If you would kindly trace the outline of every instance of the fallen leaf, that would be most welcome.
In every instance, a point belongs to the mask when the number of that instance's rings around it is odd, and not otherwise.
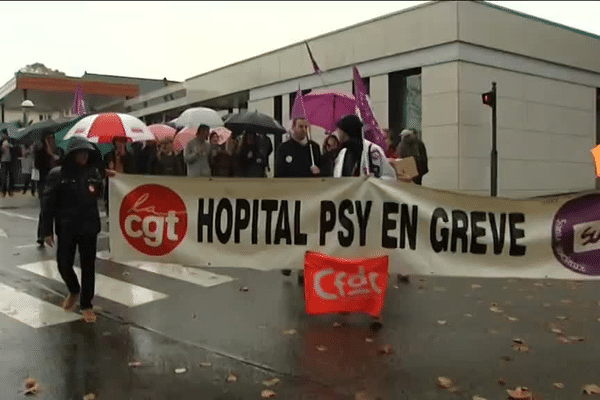
[[[230,373],[226,379],[226,382],[230,383],[234,383],[238,381],[238,376],[236,374],[232,373]]]
[[[96,400],[97,398],[95,394],[91,393],[88,394],[83,397],[83,400]]]
[[[441,388],[447,389],[453,386],[454,384],[453,380],[449,378],[445,377],[438,377],[437,381],[437,385]]]
[[[285,335],[293,335],[297,333],[297,330],[295,329],[291,329],[287,330],[284,330],[283,333]]]
[[[213,365],[209,362],[202,362],[201,361],[200,366],[205,367],[210,367]]]
[[[395,285],[393,285],[394,290],[395,289],[399,289],[399,286]]]
[[[461,393],[464,391],[458,386],[454,386],[450,388],[449,387],[448,391],[455,394]]]
[[[384,355],[389,355],[393,353],[393,349],[391,345],[384,345],[386,346],[382,346],[379,350],[379,354]]]
[[[563,336],[559,336],[561,337],[558,337],[558,341],[564,344],[568,344],[572,342],[567,338]]]
[[[465,317],[470,317],[468,318],[473,317],[473,315],[468,313],[464,314]]]
[[[519,338],[514,338],[512,341],[517,344],[524,344],[524,340]]]
[[[124,272],[123,271],[122,276],[128,276],[131,274],[128,272]]]
[[[244,286],[240,288],[240,291],[243,292],[248,292],[249,288],[246,286]]]
[[[557,389],[564,389],[565,385],[564,384],[559,382],[555,382],[554,384],[553,382],[553,387]]]
[[[369,343],[372,343],[373,341],[373,339],[371,338],[365,338],[365,341]]]
[[[514,322],[519,321],[518,318],[512,317],[507,317],[508,320]]]
[[[512,347],[515,350],[522,353],[526,353],[529,352],[530,349],[529,346],[525,345],[513,344]]]
[[[497,307],[493,306],[494,307],[490,307],[489,310],[495,313],[503,313],[503,310]]]
[[[558,320],[567,320],[567,317],[563,315],[560,315],[556,317]]]
[[[440,326],[446,325],[447,321],[443,320],[439,320],[437,321],[438,325],[442,325]]]
[[[506,385],[506,382],[504,378],[500,378],[498,381],[498,383],[501,387],[502,386]]]
[[[327,350],[327,347],[322,345],[320,345],[316,347],[317,350],[321,352],[323,352]]]
[[[177,374],[182,374],[186,372],[188,370],[185,368],[178,368],[173,371]]]
[[[482,286],[478,284],[475,284],[471,285],[471,288],[474,289],[478,289],[482,288]]]
[[[136,361],[128,363],[128,366],[133,367],[141,367],[143,365],[141,361]]]
[[[261,397],[264,398],[273,398],[277,396],[276,392],[275,392],[271,390],[266,389],[261,392]]]
[[[563,332],[562,330],[557,328],[555,328],[551,329],[552,332],[558,334],[562,334]]]
[[[508,362],[509,362],[514,360],[509,356],[503,356],[502,355],[501,360]]]
[[[525,387],[517,387],[516,389],[512,390],[508,389],[507,392],[508,393],[511,400],[534,400],[533,395],[529,389]]]
[[[572,302],[572,300],[568,299],[564,299],[566,300],[561,300],[561,303],[566,304],[571,304]]]
[[[473,396],[472,400],[487,400],[487,399],[481,396],[476,395],[474,396]]]
[[[491,334],[498,334],[501,333],[497,330],[493,329],[489,329],[488,332]]]
[[[267,380],[262,382],[264,386],[270,387],[275,385],[280,382],[280,379],[278,378],[272,378],[274,379]]]
[[[334,322],[333,325],[333,327],[341,327],[342,325],[342,324],[338,322]]]
[[[585,394],[600,394],[600,386],[599,386],[595,384],[587,384],[589,385],[585,385],[582,389],[582,393]]]
[[[569,336],[568,339],[572,341],[579,342],[581,342],[585,340],[585,338],[584,337],[574,336]]]
[[[33,395],[37,394],[40,390],[39,382],[36,379],[32,378],[27,378],[24,382],[25,391],[24,394],[29,395]]]

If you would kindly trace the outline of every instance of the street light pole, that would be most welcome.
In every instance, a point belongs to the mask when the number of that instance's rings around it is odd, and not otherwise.
[[[492,109],[492,138],[491,163],[490,170],[491,168],[491,197],[497,197],[498,169],[497,135],[497,97],[496,82],[492,82],[492,90],[482,94],[482,100],[484,104],[490,106]]]

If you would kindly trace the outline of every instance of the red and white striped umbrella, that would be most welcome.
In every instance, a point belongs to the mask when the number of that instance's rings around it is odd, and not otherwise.
[[[186,127],[176,133],[174,141],[174,149],[177,151],[183,151],[188,142],[196,135],[198,129],[191,127]]]
[[[167,125],[161,124],[153,124],[148,127],[152,133],[159,142],[165,139],[173,139],[176,133],[176,129]]]
[[[138,142],[139,141],[156,140],[149,128],[140,120],[130,115],[118,113],[102,113],[89,116],[82,119],[73,126],[64,137],[64,141],[76,136],[83,137],[95,143],[110,143],[116,138],[124,138],[128,141]]]

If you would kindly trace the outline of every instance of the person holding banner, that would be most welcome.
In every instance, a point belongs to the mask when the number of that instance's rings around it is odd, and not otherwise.
[[[310,139],[308,135],[309,127],[309,121],[305,118],[293,118],[291,139],[281,144],[276,151],[276,162],[275,177],[316,177],[320,175],[321,157],[320,149],[318,144]]]
[[[336,124],[337,128],[336,132],[341,144],[341,149],[335,162],[333,177],[338,177],[361,176],[366,175],[387,180],[396,180],[396,173],[393,167],[389,162],[383,149],[378,145],[363,138],[362,128],[363,124],[359,117],[353,114],[344,116]]]

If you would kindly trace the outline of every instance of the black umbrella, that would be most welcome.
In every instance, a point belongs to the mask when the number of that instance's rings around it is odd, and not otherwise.
[[[267,134],[273,134],[278,135],[286,133],[285,128],[275,120],[269,116],[256,111],[252,112],[232,115],[225,123],[225,127],[231,130],[235,133],[239,133],[243,131],[253,132]]]

